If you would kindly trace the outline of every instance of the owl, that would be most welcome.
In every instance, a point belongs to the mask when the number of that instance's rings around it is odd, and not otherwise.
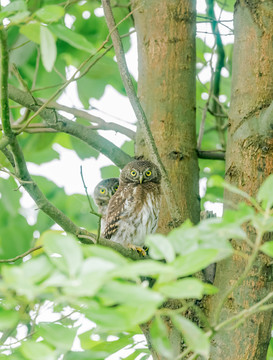
[[[155,232],[157,226],[161,200],[161,174],[159,169],[155,164],[150,161],[142,160],[136,160],[127,164],[121,172],[118,190],[116,192],[110,200],[107,212],[105,229],[103,233],[103,237],[119,243],[126,247],[139,250],[143,253],[144,238],[147,234]]]
[[[110,199],[115,193],[117,190],[119,186],[119,179],[117,178],[109,178],[103,180],[97,184],[94,190],[94,198],[95,202],[98,207],[98,212],[102,215],[101,224],[101,229],[102,233],[104,231],[106,215],[107,214],[107,210]]]

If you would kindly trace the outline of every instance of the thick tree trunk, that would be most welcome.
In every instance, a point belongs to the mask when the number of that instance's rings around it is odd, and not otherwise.
[[[134,14],[138,40],[139,72],[138,93],[140,100],[150,124],[162,160],[168,171],[184,220],[189,218],[194,222],[198,222],[199,216],[198,160],[196,150],[195,103],[195,0],[173,0],[163,1],[153,0],[145,1],[133,0],[133,8],[141,6]],[[162,207],[161,216],[159,227],[161,233],[169,232],[171,227],[168,209],[164,200]],[[137,155],[150,158],[142,138],[141,129],[138,129],[136,149]]]
[[[235,40],[234,49],[231,106],[229,115],[230,123],[226,156],[226,180],[252,195],[256,194],[259,187],[266,177],[273,172],[273,113],[272,109],[273,97],[273,0],[238,0],[235,9]],[[216,360],[222,359],[229,360],[265,360],[273,321],[272,312],[258,313],[247,320],[238,328],[228,332],[223,332],[216,335],[213,342],[211,359]],[[263,255],[259,255],[247,278],[229,297],[221,313],[221,321],[253,305],[264,297],[273,288],[272,275],[272,266],[269,266],[269,259]],[[248,260],[236,255],[231,259],[224,261],[217,265],[215,284],[220,290],[217,296],[213,297],[210,304],[210,314],[212,319],[217,304],[223,295],[234,283],[245,269]],[[225,193],[226,198],[234,202],[241,201],[235,194]],[[250,251],[246,244],[235,244],[237,248],[245,253]],[[249,238],[256,237],[252,229],[248,229]]]
[[[142,7],[134,13],[135,25],[137,31],[138,43],[139,69],[138,94],[142,105],[149,121],[152,132],[162,160],[168,172],[184,220],[189,218],[195,223],[199,221],[200,208],[199,201],[199,172],[196,148],[195,107],[195,0],[171,0],[163,1],[153,0],[145,1],[133,0],[133,8]],[[165,199],[163,199],[160,215],[159,232],[168,233],[173,226]],[[181,352],[181,336],[168,321],[169,335],[175,358]],[[140,127],[137,132],[136,155],[149,158],[149,154],[145,146]],[[150,347],[149,324],[145,324],[142,328]],[[155,350],[151,349],[154,360],[165,360]]]

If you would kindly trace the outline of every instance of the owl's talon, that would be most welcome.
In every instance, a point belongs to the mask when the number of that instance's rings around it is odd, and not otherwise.
[[[128,248],[138,252],[139,253],[143,256],[146,256],[146,252],[142,247],[133,245],[134,244],[130,244],[129,243]]]

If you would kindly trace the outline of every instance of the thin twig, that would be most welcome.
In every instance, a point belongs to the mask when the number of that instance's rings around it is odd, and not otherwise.
[[[122,44],[115,22],[110,3],[110,0],[102,0],[105,17],[112,39],[116,55],[120,73],[126,92],[139,123],[143,130],[145,141],[151,154],[152,159],[158,166],[161,172],[162,176],[163,189],[168,206],[173,222],[177,227],[182,221],[182,216],[172,189],[171,183],[168,177],[168,174],[159,155],[148,121],[142,107],[136,94],[130,74],[128,69]]]
[[[97,129],[108,130],[112,130],[123,134],[132,139],[136,138],[135,137],[135,132],[121,125],[111,122],[107,122],[100,118],[91,114],[90,114],[86,111],[66,106],[53,101],[48,104],[48,105],[53,107],[56,109],[64,111],[73,115],[77,117],[83,118],[93,123],[99,124],[98,125]],[[44,98],[39,100],[45,102]]]
[[[24,253],[13,258],[9,259],[0,259],[0,263],[11,263],[23,258],[33,252],[38,250],[42,248],[42,245],[40,245],[30,249]]]

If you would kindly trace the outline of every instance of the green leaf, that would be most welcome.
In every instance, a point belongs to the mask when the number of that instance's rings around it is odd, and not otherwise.
[[[162,319],[160,317],[156,316],[151,325],[150,331],[151,339],[152,344],[156,351],[160,353],[163,357],[167,359],[173,360],[174,358],[173,350],[168,337],[168,331],[166,326]]]
[[[18,12],[27,10],[27,6],[26,2],[22,0],[17,0],[19,1],[14,1],[8,4],[7,6],[3,7],[3,11],[6,12],[10,11],[11,12],[18,11]]]
[[[127,265],[129,260],[120,254],[116,251],[110,248],[104,247],[106,246],[97,245],[89,246],[91,245],[87,245],[83,247],[83,250],[86,256],[91,257],[98,257],[103,258],[103,259],[114,263],[114,264],[122,266],[123,265]]]
[[[40,30],[40,39],[41,49],[42,61],[45,68],[48,72],[51,72],[53,68],[56,59],[57,53],[57,51],[54,37],[48,27],[41,25]]]
[[[20,26],[20,33],[24,35],[29,39],[34,42],[38,44],[40,44],[40,23],[36,22],[32,22],[25,25]]]
[[[234,10],[235,0],[225,0],[224,2],[221,0],[216,0],[220,8],[226,11],[233,12]]]
[[[18,24],[25,21],[28,17],[29,17],[30,13],[29,11],[24,11],[20,12],[13,16],[9,17],[10,23],[9,25],[14,24],[12,25]]]
[[[175,276],[174,271],[172,267],[169,267],[169,266],[159,262],[151,260],[147,260],[143,261],[136,261],[129,264],[125,266],[113,271],[113,276],[116,277],[122,277],[128,279],[135,279],[140,276],[152,276],[162,274],[172,274],[174,278]]]
[[[84,159],[93,157],[97,159],[100,154],[100,153],[87,144],[83,141],[72,136],[71,139],[71,143],[73,148],[76,152],[80,159],[84,160]]]
[[[93,352],[94,351],[74,352],[71,351],[66,354],[65,355],[63,359],[66,360],[73,360],[77,359],[78,360],[102,360],[106,359],[107,356],[109,356],[109,353],[105,351]]]
[[[19,313],[16,311],[12,310],[8,310],[2,307],[0,307],[0,327],[1,331],[12,329],[17,326],[17,324],[19,320]]]
[[[94,346],[92,346],[92,352],[94,352],[107,351],[109,355],[110,355],[116,352],[129,345],[132,345],[134,342],[133,338],[131,334],[128,335],[122,336],[118,340],[110,341],[100,341],[99,343],[94,341],[92,342]],[[97,343],[95,346],[94,343]]]
[[[19,295],[25,295],[29,299],[33,300],[37,296],[39,295],[42,289],[40,287],[36,286],[49,275],[52,270],[52,266],[46,256],[41,256],[31,259],[24,263],[19,266],[3,266],[2,271],[2,275],[4,280],[9,286],[9,288],[13,289]]]
[[[42,336],[48,343],[61,350],[62,351],[66,351],[70,350],[72,346],[77,332],[77,328],[69,328],[59,324],[54,324],[40,323],[37,329],[38,331],[38,335]]]
[[[83,259],[82,256],[82,251],[80,246],[73,236],[69,234],[65,236],[61,235],[60,231],[46,231],[42,236],[42,242],[44,245],[44,249],[50,258],[53,264],[59,268],[59,269],[74,278],[81,268]],[[53,254],[58,254],[59,256],[57,257]]]
[[[180,256],[176,258],[172,264],[176,272],[177,276],[186,276],[191,275],[205,268],[210,264],[214,262],[216,257],[218,253],[218,251],[214,249],[201,249],[190,253],[184,256]]]
[[[148,235],[146,238],[145,244],[148,246],[149,250],[149,254],[153,259],[158,260],[164,259],[168,262],[172,262],[174,260],[175,256],[175,252],[173,247],[171,243],[164,235],[158,234],[151,234],[153,235]]]
[[[260,188],[257,195],[257,200],[260,202],[262,202],[262,205],[264,209],[269,209],[272,207],[273,203],[273,193],[272,188],[273,190],[273,174],[272,174],[267,177],[267,178],[263,183]]]
[[[72,46],[78,49],[85,51],[89,53],[95,52],[96,50],[92,44],[82,35],[71,30],[63,25],[59,24],[55,24],[53,25],[49,25],[49,29],[60,39],[66,42]]]
[[[207,358],[209,356],[210,344],[209,340],[205,333],[192,322],[189,320],[179,315],[171,315],[172,320],[175,326],[181,333],[188,347],[194,352]]]
[[[45,23],[49,23],[57,21],[62,17],[64,16],[65,12],[63,7],[56,5],[48,5],[39,9],[35,14],[41,21]]]
[[[45,344],[41,342],[36,342],[29,340],[27,341],[22,343],[21,347],[20,348],[21,353],[29,360],[55,360],[55,356],[54,352],[50,347]]]
[[[108,308],[92,304],[88,304],[88,308],[84,310],[86,317],[97,324],[98,328],[97,329],[98,332],[113,331],[111,332],[117,333],[123,331],[128,331],[138,324],[141,324],[149,320],[154,314],[157,308],[153,303],[144,304],[142,302],[135,306],[123,305]]]
[[[178,299],[193,298],[201,299],[205,291],[204,285],[200,280],[193,278],[188,278],[184,279],[178,280],[177,281],[166,284],[161,284],[155,288],[161,293],[167,297],[172,298]]]
[[[158,306],[164,301],[164,297],[158,293],[148,288],[144,288],[143,286],[139,286],[134,284],[127,283],[119,281],[112,281],[105,284],[97,294],[102,300],[104,304],[109,306],[117,304],[126,304],[137,305],[142,302],[143,304],[147,304],[151,303],[156,305],[154,306]]]
[[[113,165],[109,165],[109,166],[102,167],[100,168],[101,176],[104,180],[105,179],[112,177],[119,177],[120,175],[120,173],[119,168]]]
[[[273,257],[273,241],[268,241],[264,243],[260,248],[261,252],[262,251],[267,255],[271,257]]]

